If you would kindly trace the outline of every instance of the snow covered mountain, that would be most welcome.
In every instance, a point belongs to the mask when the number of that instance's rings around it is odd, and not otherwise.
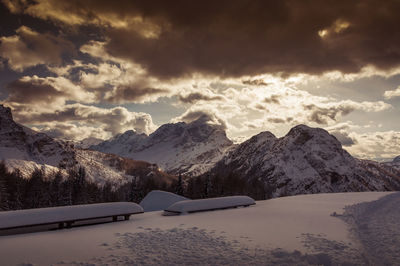
[[[72,142],[53,139],[45,134],[36,132],[15,122],[13,119],[10,108],[0,105],[0,160],[4,160],[8,169],[19,169],[22,175],[26,177],[36,169],[41,169],[46,173],[56,172],[61,169],[65,174],[68,168],[76,168],[80,166],[84,167],[88,178],[96,183],[101,184],[107,181],[117,184],[120,184],[132,179],[135,176],[152,176],[167,182],[172,182],[172,176],[166,174],[160,171],[157,165],[125,158],[110,154],[105,154],[100,152],[76,148]]]
[[[165,124],[160,127],[154,132],[148,136],[144,134],[139,134],[131,130],[112,138],[97,145],[91,146],[92,149],[107,153],[111,153],[137,160],[142,160],[157,164],[165,171],[174,174],[183,174],[191,176],[195,176],[203,173],[212,168],[224,155],[227,150],[232,146],[232,142],[227,138],[223,126],[211,124],[201,118],[190,123],[181,122],[173,124]]]
[[[262,132],[241,144],[227,154],[209,173],[213,175],[227,176],[231,173],[244,177],[250,180],[257,179],[267,184],[272,196],[279,196],[325,192],[366,191],[373,191],[398,190],[400,186],[400,171],[392,167],[376,162],[355,159],[346,151],[342,147],[339,141],[323,129],[313,128],[303,125],[298,125],[290,130],[288,134],[281,138],[276,138],[271,132]]]

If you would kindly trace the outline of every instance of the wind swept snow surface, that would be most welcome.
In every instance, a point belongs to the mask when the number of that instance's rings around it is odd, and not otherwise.
[[[354,236],[358,238],[363,246],[366,258],[370,265],[400,265],[400,192],[398,192],[384,197],[376,201],[356,204],[351,206],[346,207],[346,211],[342,217],[346,221],[351,224]]]

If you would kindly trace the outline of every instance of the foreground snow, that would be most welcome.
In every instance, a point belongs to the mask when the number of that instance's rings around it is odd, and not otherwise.
[[[394,193],[378,200],[379,201],[366,202],[351,206],[346,207],[346,210],[342,218],[350,224],[352,231],[362,244],[367,261],[372,265],[400,265],[400,193]]]
[[[322,194],[287,197],[264,201],[258,201],[256,205],[245,208],[196,213],[187,215],[166,217],[159,211],[146,213],[133,216],[130,221],[75,228],[67,230],[35,233],[0,237],[0,256],[4,265],[17,265],[23,263],[30,263],[40,265],[130,265],[134,264],[167,265],[179,264],[194,265],[214,264],[247,265],[284,264],[295,265],[352,263],[358,265],[368,263],[363,246],[364,241],[353,238],[348,231],[351,227],[339,217],[347,217],[343,207],[347,205],[376,200],[391,193],[385,192]],[[400,212],[398,207],[390,205],[398,196],[393,199],[383,199],[383,212],[376,212],[382,208],[365,205],[366,210],[375,209],[375,213],[364,212],[354,219],[365,219],[369,215],[373,218],[370,223],[376,225],[374,233],[394,243],[387,243],[386,249],[399,247],[398,237],[392,238],[384,234],[388,229],[400,228],[398,216]],[[395,253],[391,253],[390,262],[399,258],[393,257]],[[356,235],[357,229],[353,229],[352,235]],[[377,242],[372,241],[371,247]],[[332,215],[335,211],[338,217]]]

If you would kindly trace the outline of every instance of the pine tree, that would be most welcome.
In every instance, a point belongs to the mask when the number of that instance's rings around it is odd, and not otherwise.
[[[63,180],[62,172],[60,171],[58,171],[54,176],[51,181],[50,184],[49,194],[50,202],[50,206],[62,206],[63,204],[62,184]]]
[[[137,178],[138,177],[134,177],[130,183],[130,191],[129,196],[130,194],[129,201],[133,202],[138,203],[144,198],[143,192],[138,183]]]
[[[8,199],[9,197],[6,186],[6,179],[8,174],[9,174],[5,165],[4,162],[1,162],[0,165],[0,211],[3,211],[8,209]]]
[[[73,203],[76,204],[84,204],[88,202],[88,198],[86,186],[86,171],[84,167],[80,166],[77,172],[74,172],[73,185]]]
[[[211,196],[213,189],[211,179],[209,173],[206,177],[206,179],[204,185],[204,197],[206,198],[211,197]]]
[[[27,181],[25,191],[25,198],[24,196],[25,201],[24,208],[37,208],[44,207],[45,198],[47,194],[47,192],[44,188],[44,184],[43,180],[44,175],[43,171],[39,169],[35,169],[31,175],[30,179]]]
[[[176,185],[175,192],[177,194],[183,196],[184,192],[182,177],[181,173],[178,178],[178,181]]]

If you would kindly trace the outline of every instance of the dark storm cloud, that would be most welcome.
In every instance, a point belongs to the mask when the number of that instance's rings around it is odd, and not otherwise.
[[[93,102],[96,98],[94,94],[84,90],[67,79],[63,77],[50,77],[42,78],[35,75],[33,76],[24,76],[6,85],[6,88],[8,92],[8,96],[6,100],[11,104],[16,106],[27,105],[35,106],[36,105],[41,109],[44,105],[49,109],[63,105],[67,100],[84,102],[88,103]]]
[[[242,80],[242,83],[245,85],[249,85],[262,86],[266,86],[270,84],[266,83],[263,79],[249,79],[247,80]]]
[[[285,119],[279,118],[268,118],[268,122],[275,123],[285,123],[286,121]]]
[[[165,89],[154,88],[148,87],[125,86],[121,85],[114,88],[112,92],[106,94],[105,99],[106,101],[114,103],[135,102],[139,102],[149,100],[153,96],[157,97],[161,94],[169,92]]]
[[[5,37],[0,37],[0,57],[7,59],[8,64],[13,70],[22,71],[26,68],[40,64],[58,65],[62,64],[62,55],[74,54],[74,45],[69,41],[59,36],[54,36],[48,33],[39,33],[26,26],[22,26],[15,30],[16,35]]]
[[[336,137],[341,143],[344,146],[349,147],[353,145],[357,144],[357,140],[349,136],[349,133],[344,131],[339,131],[340,130],[336,131],[331,131],[330,133]]]
[[[287,74],[298,72],[317,73],[332,70],[339,70],[345,72],[354,72],[369,64],[384,69],[398,66],[400,61],[400,38],[398,9],[400,11],[400,1],[360,0],[356,1],[340,0],[320,1],[316,0],[302,1],[289,0],[277,1],[254,0],[250,1],[237,0],[201,1],[121,1],[117,3],[110,1],[41,1],[33,2],[3,0],[9,9],[15,13],[21,12],[36,17],[60,22],[66,25],[93,25],[104,27],[106,36],[111,40],[105,47],[110,54],[137,62],[146,67],[151,74],[163,77],[180,76],[197,72],[229,76],[251,75],[269,72],[283,72]]]
[[[60,98],[66,97],[68,95],[66,93],[58,90],[52,85],[54,84],[49,83],[44,79],[39,78],[33,79],[23,77],[10,83],[6,87],[9,93],[8,100],[9,102],[24,103],[35,103],[40,104],[53,102]]]
[[[179,100],[184,103],[188,103],[192,104],[202,100],[205,101],[210,101],[223,100],[223,97],[218,95],[212,95],[214,96],[207,95],[199,92],[195,92],[187,95],[179,95]]]
[[[227,124],[226,122],[211,111],[205,110],[188,110],[188,111],[184,113],[181,117],[176,118],[176,121],[182,121],[188,123],[195,121],[197,121],[200,123],[210,123],[220,125],[225,131],[227,128]]]
[[[281,96],[279,95],[273,94],[270,96],[265,98],[264,101],[266,103],[280,104],[279,98],[281,98]]]
[[[308,121],[314,122],[318,124],[328,124],[328,121],[336,121],[337,117],[339,116],[346,115],[353,111],[357,109],[355,106],[349,105],[340,105],[329,107],[320,107],[313,104],[309,104],[311,105],[305,105],[303,106],[305,110],[310,111],[311,111],[308,117]]]
[[[113,134],[116,134],[133,128],[139,132],[150,133],[154,126],[151,116],[149,114],[132,112],[123,107],[116,107],[109,109],[104,109],[96,107],[79,104],[73,104],[69,105],[66,105],[52,112],[36,113],[26,113],[22,115],[17,115],[16,117],[20,123],[37,124],[56,123],[58,128],[61,124],[71,128],[71,125],[65,124],[66,122],[83,123],[87,125],[100,125],[102,129]]]

